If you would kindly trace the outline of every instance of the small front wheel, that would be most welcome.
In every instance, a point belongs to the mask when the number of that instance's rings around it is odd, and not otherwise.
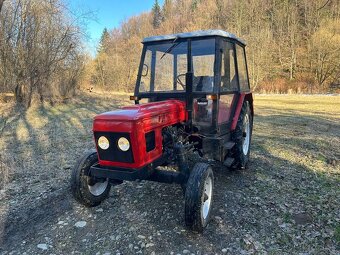
[[[107,179],[95,179],[89,176],[90,167],[98,162],[98,159],[96,151],[92,151],[85,154],[77,163],[73,170],[71,180],[71,188],[73,195],[77,201],[84,205],[89,207],[93,207],[99,205],[102,201],[106,199],[109,193],[111,186]]]
[[[213,193],[214,179],[213,172],[211,168],[208,164],[204,163],[196,163],[191,172],[186,186],[185,199],[185,222],[187,226],[191,229],[196,232],[202,232],[209,222],[213,199]]]

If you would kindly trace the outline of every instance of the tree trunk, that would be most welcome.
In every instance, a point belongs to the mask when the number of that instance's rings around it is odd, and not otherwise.
[[[15,93],[15,98],[17,103],[22,104],[24,101],[25,96],[24,85],[20,82],[18,82],[15,88],[14,95]]]
[[[31,105],[32,102],[33,88],[34,87],[30,86],[26,101],[26,109],[28,109]]]
[[[291,53],[290,68],[290,79],[291,81],[294,77],[295,63],[295,53],[293,49]]]

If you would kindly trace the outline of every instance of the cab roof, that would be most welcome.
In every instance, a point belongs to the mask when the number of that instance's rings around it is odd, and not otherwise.
[[[147,37],[142,41],[142,43],[146,43],[151,42],[169,40],[173,40],[177,38],[192,38],[208,36],[218,36],[235,40],[242,44],[242,45],[246,45],[246,43],[242,40],[233,34],[222,30],[200,30],[198,31],[197,31],[182,33],[155,36]]]

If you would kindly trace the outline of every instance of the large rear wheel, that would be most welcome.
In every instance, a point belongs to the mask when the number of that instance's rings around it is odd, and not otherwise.
[[[109,193],[111,186],[108,179],[95,179],[89,176],[90,167],[98,162],[98,159],[96,151],[92,151],[85,154],[77,163],[73,170],[71,180],[71,187],[73,195],[77,201],[88,207],[93,207],[99,205],[102,201],[106,199]]]
[[[251,139],[253,124],[253,119],[250,107],[249,101],[245,101],[243,104],[236,128],[232,135],[232,139],[235,143],[232,152],[232,156],[235,160],[233,166],[233,167],[237,169],[244,168],[247,166],[249,160]]]
[[[185,222],[187,226],[191,229],[196,232],[202,232],[209,222],[213,200],[213,195],[214,179],[213,172],[211,168],[208,164],[204,163],[196,163],[191,172],[186,186],[185,199]]]

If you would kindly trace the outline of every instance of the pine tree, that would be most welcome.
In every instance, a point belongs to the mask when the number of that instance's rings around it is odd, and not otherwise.
[[[191,10],[193,11],[197,8],[199,1],[197,0],[193,0],[191,6]]]
[[[163,20],[163,21],[171,16],[173,5],[173,4],[172,0],[165,0],[162,8]]]
[[[158,2],[158,0],[155,0],[155,2],[152,9],[153,19],[153,27],[155,28],[159,28],[163,19],[161,10],[160,6]]]
[[[107,53],[109,45],[108,47],[108,44],[110,36],[108,32],[107,28],[104,28],[103,32],[102,33],[98,48],[98,53]]]

